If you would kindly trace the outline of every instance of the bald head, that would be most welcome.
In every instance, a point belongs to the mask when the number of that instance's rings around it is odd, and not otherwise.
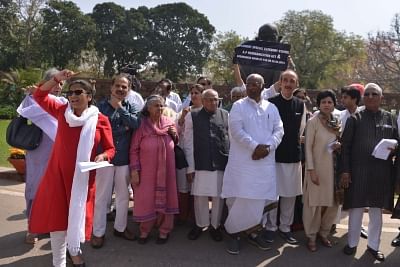
[[[289,69],[285,70],[285,71],[281,73],[280,78],[281,80],[283,76],[287,75],[291,75],[296,77],[296,81],[298,82],[298,76],[296,72],[290,69]]]

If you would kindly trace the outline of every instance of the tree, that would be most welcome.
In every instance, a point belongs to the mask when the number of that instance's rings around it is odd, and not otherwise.
[[[109,76],[115,73],[115,68],[119,68],[129,63],[134,64],[140,64],[145,63],[148,52],[147,43],[144,39],[145,34],[148,30],[148,26],[142,14],[135,9],[126,10],[121,6],[111,2],[99,4],[95,6],[91,15],[96,25],[95,49],[100,57],[104,59],[104,74]]]
[[[368,39],[367,48],[367,62],[360,67],[360,75],[362,79],[368,82],[374,82],[386,89],[399,91],[400,77],[400,14],[396,14],[393,19],[391,30],[387,32],[380,31],[375,34],[377,35],[370,34]]]
[[[25,95],[24,91],[21,89],[29,85],[35,84],[41,77],[41,69],[28,68],[30,69],[17,69],[6,72],[0,71],[0,101],[1,105],[0,112],[0,117],[9,119],[16,115],[16,110]]]
[[[45,0],[17,0],[16,3],[18,7],[18,14],[20,21],[19,33],[18,33],[22,50],[20,59],[22,63],[21,65],[26,68],[32,65],[39,65],[34,63],[40,62],[40,53],[39,44],[40,28],[42,21],[40,11],[44,6]]]
[[[233,79],[232,59],[234,54],[234,49],[241,43],[246,40],[233,31],[228,31],[230,32],[220,33],[215,36],[208,60],[207,65],[207,69],[210,73],[214,84],[222,83],[225,84],[231,84]]]
[[[184,79],[188,73],[201,73],[203,67],[206,62],[210,50],[210,46],[215,29],[209,22],[206,16],[184,3],[176,3],[172,4],[166,4],[157,6],[148,10],[142,7],[138,9],[147,17],[150,27],[148,38],[151,42],[151,51],[150,60],[156,62],[158,71],[164,72],[166,76],[173,80]]]
[[[17,66],[18,62],[17,58],[19,53],[18,37],[17,34],[19,21],[17,16],[18,8],[14,2],[10,0],[0,0],[0,57],[0,70],[8,70],[9,68]]]
[[[296,69],[300,77],[301,85],[307,88],[334,87],[342,85],[343,81],[340,76],[333,79],[335,73],[345,65],[350,63],[352,59],[362,57],[364,50],[363,40],[358,36],[346,36],[346,34],[336,31],[333,26],[333,21],[331,17],[322,13],[321,11],[312,11],[306,10],[300,12],[292,11],[288,11],[281,20],[277,23],[284,41],[291,44],[291,55],[296,65]]]
[[[78,7],[73,2],[67,1],[62,1],[50,0],[47,5],[42,11],[43,21],[43,27],[41,33],[41,43],[43,59],[47,64],[61,68],[65,68],[69,64],[79,64],[81,52],[87,48],[93,36],[95,28],[92,19],[88,16],[84,15]]]

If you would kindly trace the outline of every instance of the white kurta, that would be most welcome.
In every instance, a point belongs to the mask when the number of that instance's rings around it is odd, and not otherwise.
[[[237,197],[251,199],[277,200],[275,159],[275,151],[282,139],[284,133],[283,126],[279,113],[275,105],[263,99],[257,104],[253,99],[247,97],[234,103],[229,118],[230,148],[228,163],[225,170],[222,191],[222,198]],[[270,145],[270,154],[265,158],[258,160],[252,160],[252,155],[255,149],[260,144]]]
[[[193,181],[191,193],[196,196],[203,196],[218,197],[221,195],[223,175],[223,171],[217,171],[195,170],[194,152],[193,139],[193,123],[191,113],[188,113],[185,117],[184,136],[183,147],[188,164],[187,173],[195,173],[194,181]]]
[[[302,194],[302,169],[301,162],[293,163],[280,163],[276,162],[277,185],[277,192],[279,196],[286,197],[294,197]]]
[[[268,89],[266,88],[265,87],[261,93],[261,97],[266,100],[268,100],[268,99],[273,97],[279,94],[280,93],[275,90],[274,84],[272,84]]]
[[[166,99],[174,102],[176,106],[177,107],[169,107],[175,110],[178,114],[181,111],[182,107],[182,102],[179,95],[176,93],[171,91],[166,97]]]
[[[131,90],[129,90],[128,94],[125,99],[135,108],[137,112],[141,111],[143,109],[144,105],[144,101],[142,97],[138,92]]]
[[[58,121],[52,116],[40,107],[31,95],[27,95],[21,103],[19,107],[17,108],[17,112],[22,116],[30,120],[50,137],[50,138],[54,143],[55,139],[58,125]],[[63,97],[59,97],[49,94],[49,98],[55,99],[55,101],[62,104],[65,104],[69,101]]]

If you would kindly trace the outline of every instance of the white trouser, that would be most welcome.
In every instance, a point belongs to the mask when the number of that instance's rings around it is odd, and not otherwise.
[[[181,193],[186,193],[190,192],[191,185],[187,180],[186,174],[187,172],[187,168],[184,168],[180,169],[176,169],[176,173],[178,192]]]
[[[279,205],[280,209],[280,221],[279,230],[283,232],[290,232],[290,227],[293,222],[296,197],[280,197]],[[269,212],[266,223],[266,229],[271,231],[275,231],[278,229],[277,224],[277,217],[278,209],[274,209]]]
[[[52,256],[53,266],[58,267],[65,267],[66,265],[66,246],[67,248],[66,239],[66,231],[58,231],[56,232],[50,232],[51,247],[52,251]]]
[[[128,164],[123,166],[114,166],[98,169],[96,175],[96,187],[95,206],[93,226],[93,234],[99,238],[105,234],[107,219],[108,204],[110,201],[112,194],[113,184],[114,182],[114,189],[116,196],[116,215],[114,224],[114,228],[119,232],[123,232],[127,225],[127,216],[129,204],[129,193],[128,189],[129,179],[129,168]]]
[[[194,206],[196,225],[199,227],[206,227],[210,225],[210,218],[209,209],[208,196],[194,196]],[[219,227],[222,214],[223,204],[223,200],[219,197],[212,197],[211,220],[211,225],[216,229]]]
[[[378,208],[369,208],[368,240],[368,246],[375,250],[379,250],[381,232],[382,230],[382,209]],[[364,208],[354,208],[349,210],[349,218],[348,241],[348,245],[351,247],[356,247],[359,242],[362,223],[362,219],[364,211]]]

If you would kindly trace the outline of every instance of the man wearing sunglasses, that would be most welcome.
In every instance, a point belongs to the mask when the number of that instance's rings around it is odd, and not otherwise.
[[[360,237],[362,218],[365,208],[368,208],[369,217],[368,234],[368,243],[367,250],[377,261],[384,261],[384,255],[379,249],[382,226],[382,209],[393,210],[393,189],[392,176],[395,166],[393,162],[393,156],[399,156],[399,150],[397,148],[388,148],[391,152],[389,156],[385,159],[376,158],[372,153],[379,142],[383,139],[390,139],[394,142],[398,142],[399,138],[397,124],[391,113],[383,110],[380,107],[383,98],[382,89],[376,84],[370,83],[365,86],[364,98],[365,110],[360,111],[354,116],[347,119],[345,129],[342,136],[342,150],[340,172],[341,170],[340,184],[345,190],[343,209],[349,211],[349,219],[348,242],[342,251],[347,255],[351,255],[355,254]]]

